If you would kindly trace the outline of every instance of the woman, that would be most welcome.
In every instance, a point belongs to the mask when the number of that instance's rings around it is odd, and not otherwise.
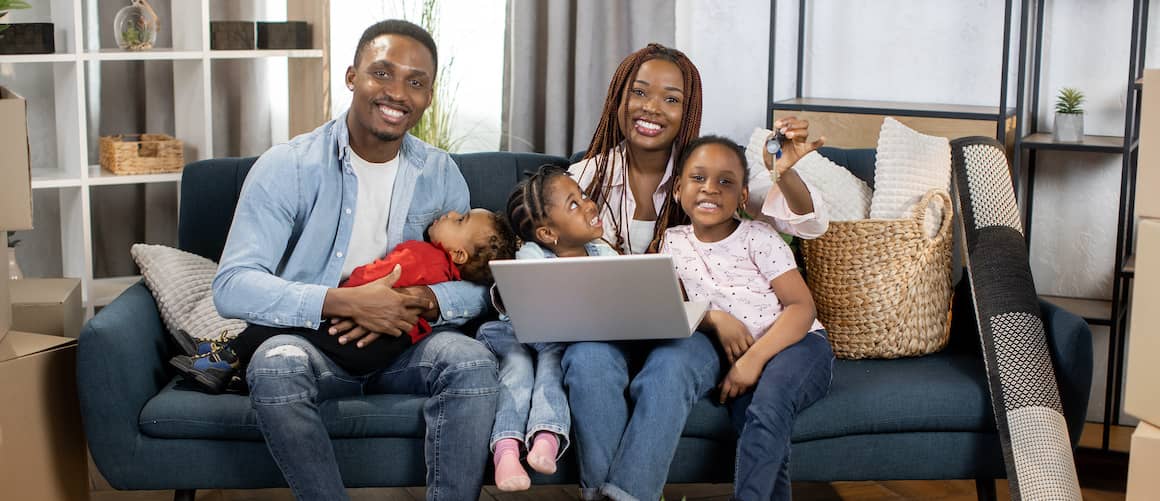
[[[577,342],[567,348],[562,361],[581,462],[581,498],[659,499],[689,409],[716,385],[721,364],[711,338],[698,331],[688,338],[638,343]],[[684,214],[671,198],[673,161],[699,133],[702,89],[698,70],[682,52],[652,43],[623,60],[612,77],[601,119],[584,159],[569,168],[589,197],[600,205],[605,238],[624,253],[656,252],[666,228],[686,222]],[[809,124],[789,117],[774,124],[788,139],[775,165],[767,154],[765,160],[780,174],[776,185],[764,165],[749,165],[751,195],[748,212],[768,221],[781,231],[809,239],[824,233],[828,223],[821,204],[791,168],[799,161],[821,161],[812,153],[823,141],[807,142]],[[639,367],[634,376],[629,369]]]

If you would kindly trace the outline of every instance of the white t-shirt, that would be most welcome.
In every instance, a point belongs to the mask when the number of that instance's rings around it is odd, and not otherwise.
[[[656,226],[656,221],[649,221],[632,219],[629,226],[628,237],[629,252],[632,254],[645,254],[652,240]],[[606,228],[610,225],[605,222]]]
[[[761,221],[746,220],[730,235],[717,242],[705,243],[697,238],[689,224],[666,229],[661,253],[672,255],[675,271],[681,279],[690,300],[710,301],[710,308],[727,312],[742,322],[749,330],[754,339],[758,339],[766,332],[784,309],[770,284],[773,279],[787,272],[797,273],[795,259],[789,247],[773,227]],[[810,330],[823,329],[821,323],[815,320]]]
[[[357,199],[351,238],[344,261],[342,272],[342,280],[348,278],[352,271],[359,266],[367,264],[386,255],[387,251],[387,231],[393,187],[398,169],[399,156],[385,163],[371,163],[360,157],[351,149],[351,165],[358,179]]]

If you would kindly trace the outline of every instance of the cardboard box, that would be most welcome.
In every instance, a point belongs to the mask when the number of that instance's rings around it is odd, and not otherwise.
[[[0,86],[0,153],[0,194],[0,230],[32,230],[32,201],[29,145],[27,127],[27,107],[25,99]]]
[[[1160,69],[1149,69],[1144,72],[1144,80],[1142,93],[1141,116],[1139,135],[1141,139],[1139,146],[1136,184],[1135,211],[1138,216],[1143,217],[1160,218],[1160,197],[1147,196],[1156,186],[1160,186],[1160,147],[1153,138],[1160,137]]]
[[[1126,493],[1126,501],[1151,501],[1160,497],[1160,475],[1155,474],[1160,471],[1160,429],[1142,420],[1138,425],[1132,436],[1129,460],[1128,483]]]
[[[1153,423],[1160,423],[1160,362],[1160,307],[1160,252],[1160,219],[1140,219],[1137,232],[1136,268],[1133,287],[1124,397],[1124,409],[1128,414]]]
[[[73,338],[78,338],[83,322],[84,311],[81,304],[80,280],[69,278],[56,278],[52,279],[26,279],[9,281],[10,298],[12,310],[12,329],[20,331]]]
[[[76,340],[58,337],[12,331],[0,344],[0,459],[0,483],[3,499],[70,500],[88,500],[89,496],[86,445],[81,424],[76,382]]]

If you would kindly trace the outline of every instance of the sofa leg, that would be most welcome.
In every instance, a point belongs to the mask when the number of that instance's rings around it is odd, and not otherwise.
[[[174,495],[174,501],[195,501],[196,489],[185,489],[183,490],[175,490]]]
[[[977,496],[979,501],[997,501],[996,487],[996,483],[994,479],[986,479],[975,479]]]

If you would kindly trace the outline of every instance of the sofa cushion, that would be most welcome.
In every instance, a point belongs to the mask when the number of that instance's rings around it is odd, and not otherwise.
[[[990,408],[981,359],[968,352],[944,352],[923,357],[888,360],[839,360],[835,363],[832,384],[828,395],[801,413],[795,424],[792,439],[794,443],[859,434],[958,431],[965,432],[995,432],[995,422]],[[686,425],[684,436],[732,440],[734,435],[730,426],[727,408],[702,399],[694,408]]]
[[[141,271],[146,284],[155,298],[161,316],[167,329],[172,333],[184,332],[198,340],[213,339],[223,335],[228,338],[234,337],[246,327],[245,321],[235,319],[225,319],[218,314],[212,298],[212,281],[217,270],[217,264],[202,256],[161,245],[134,244],[129,251]]]
[[[533,172],[541,165],[550,164],[564,167],[568,166],[567,159],[558,156],[530,153],[483,152],[479,153],[453,154],[452,158],[458,166],[468,185],[471,196],[471,208],[484,208],[500,213],[506,210],[508,196],[517,183],[525,177],[525,173]]]
[[[204,160],[192,163],[185,167],[182,174],[179,218],[178,223],[178,248],[197,254],[213,261],[219,261],[232,221],[234,212],[244,181],[258,157],[222,158]]]
[[[165,386],[163,390],[147,402],[139,416],[139,427],[145,435],[160,438],[186,439],[263,440],[248,396],[236,394],[209,395],[192,389],[178,377]],[[387,437],[422,438],[426,432],[421,410],[426,398],[416,395],[378,394],[365,396],[333,399],[323,402],[320,406],[321,415],[331,436],[337,438]]]
[[[981,359],[969,353],[944,352],[924,357],[892,360],[836,361],[830,394],[803,412],[795,425],[792,441],[801,442],[857,434],[957,431],[968,432],[994,432],[995,426],[989,404]],[[139,425],[146,435],[163,438],[262,440],[248,397],[234,394],[208,395],[172,383],[148,402],[140,414]],[[338,438],[381,437],[423,437],[422,407],[425,398],[411,395],[370,395],[326,401],[321,406],[323,419],[332,436]],[[728,441],[735,439],[727,408],[706,400],[699,401],[689,416],[683,436]]]

